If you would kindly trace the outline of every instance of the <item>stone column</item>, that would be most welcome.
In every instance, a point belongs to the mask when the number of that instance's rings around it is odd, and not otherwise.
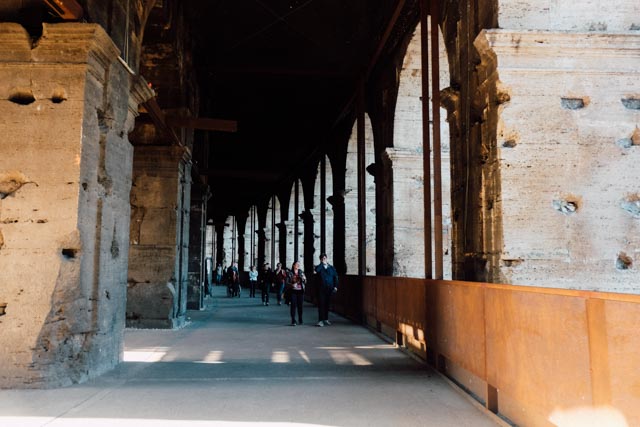
[[[345,275],[347,272],[345,257],[345,202],[343,196],[334,194],[334,195],[328,197],[327,201],[331,204],[333,211],[333,262],[338,274]]]
[[[288,242],[288,231],[287,222],[283,221],[275,225],[278,229],[279,241],[278,254],[277,258],[279,262],[281,262],[285,268],[291,259],[287,254]]]
[[[390,172],[389,184],[392,201],[391,205],[393,222],[391,226],[392,234],[392,255],[393,265],[392,275],[403,277],[424,277],[424,234],[423,205],[423,183],[422,154],[414,150],[393,148],[387,148],[382,157],[384,164],[384,169]]]
[[[282,263],[289,269],[294,261],[295,261],[294,256],[294,242],[296,230],[295,229],[295,221],[293,220],[283,221],[284,227],[284,232],[286,235],[286,255],[285,253],[286,264]]]
[[[127,325],[133,327],[156,328],[178,328],[184,321],[184,314],[186,307],[186,299],[188,236],[189,182],[185,177],[186,159],[181,148],[177,147],[145,146],[137,146],[135,150],[133,184],[131,195],[131,225],[129,271],[129,283],[127,295]]]
[[[258,240],[258,246],[257,250],[258,254],[258,266],[259,272],[262,268],[262,266],[266,260],[265,255],[266,237],[265,228],[259,228],[256,232]]]
[[[118,61],[119,52],[101,27],[91,24],[44,24],[42,36],[35,47],[26,31],[18,24],[0,23],[0,133],[3,138],[0,150],[0,304],[7,304],[0,326],[0,387],[55,387],[83,381],[109,370],[118,363],[122,355],[129,228],[129,197],[133,151],[127,139],[139,103],[153,94],[143,83],[130,92],[134,79]]]
[[[303,221],[304,227],[303,254],[304,271],[311,272],[313,271],[315,261],[314,258],[314,250],[315,252],[314,243],[315,243],[314,228],[315,220],[313,215],[310,210],[306,210],[300,215]]]
[[[242,274],[246,270],[248,270],[248,266],[246,264],[246,240],[245,240],[247,220],[247,215],[236,216],[236,220],[237,252],[237,258],[239,273]],[[244,276],[240,277],[244,280]]]
[[[498,97],[504,101],[497,127],[502,195],[501,204],[492,207],[502,213],[504,241],[499,272],[503,283],[637,293],[640,289],[640,268],[639,202],[640,122],[640,34],[571,33],[564,31],[526,31],[492,30],[480,35],[475,44],[482,56],[481,70],[497,64],[497,74],[487,75],[487,81],[498,76]]]
[[[206,200],[207,188],[199,185],[193,185],[191,191],[191,204],[189,234],[189,251],[187,305],[187,309],[199,310],[204,306],[205,282],[203,273],[204,267],[204,246],[206,239]]]

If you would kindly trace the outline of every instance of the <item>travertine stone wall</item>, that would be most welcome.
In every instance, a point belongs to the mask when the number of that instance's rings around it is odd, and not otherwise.
[[[581,31],[600,31],[617,32],[633,30],[640,30],[640,20],[639,5],[636,0],[584,0],[578,1],[536,0],[499,0],[498,19],[501,28],[515,30]]]
[[[103,373],[117,364],[121,358],[126,291],[127,245],[129,233],[129,193],[131,182],[132,148],[127,139],[140,99],[130,98],[131,77],[117,60],[119,53],[104,31],[94,24],[68,24],[44,25],[42,37],[34,45],[20,25],[3,23],[0,28],[0,132],[3,136],[0,152],[0,277],[0,303],[7,303],[6,314],[0,318],[0,387],[48,387],[80,382]],[[144,86],[137,93],[145,93]]]
[[[345,257],[348,274],[358,274],[358,201],[357,148],[357,124],[354,125],[348,144],[346,160],[345,196],[344,200],[345,208]],[[376,184],[373,177],[367,171],[363,171],[366,175],[365,183],[366,189],[366,275],[376,275],[376,254]],[[365,114],[365,163],[368,167],[375,162],[374,149],[373,130],[369,116]]]
[[[603,34],[597,33],[491,30],[479,37],[475,45],[484,55],[496,57],[500,83],[509,100],[503,107],[498,126],[502,183],[502,207],[504,243],[500,273],[505,283],[637,293],[640,289],[640,229],[638,193],[640,150],[638,131],[640,123],[640,33]]]
[[[190,192],[189,166],[185,162],[183,149],[179,147],[137,146],[135,150],[133,182],[130,199],[131,209],[130,257],[128,279],[127,304],[127,326],[147,328],[178,328],[184,323],[187,297],[187,288]]]
[[[408,45],[399,78],[399,86],[394,119],[393,148],[387,148],[383,160],[388,161],[391,172],[393,198],[393,272],[395,276],[424,278],[425,274],[424,255],[424,192],[422,102],[422,80],[421,25],[418,24]],[[451,217],[449,137],[449,127],[446,121],[446,111],[441,109],[440,118],[441,164],[443,218],[443,275],[445,279],[451,279],[451,260],[450,239]],[[439,85],[441,89],[449,87],[449,70],[444,40],[440,34],[439,43],[439,68],[440,72]],[[433,118],[431,95],[429,102],[430,117]],[[432,176],[432,198],[435,193]],[[431,37],[429,32],[428,42],[431,47]],[[434,126],[430,125],[431,136]],[[428,79],[431,88],[431,74]]]
[[[205,292],[204,285],[205,278],[204,273],[205,258],[204,253],[204,246],[206,238],[206,203],[202,203],[206,195],[201,186],[193,184],[191,194],[190,220],[189,249],[189,261],[187,303],[187,309],[200,310],[204,305],[204,296]]]

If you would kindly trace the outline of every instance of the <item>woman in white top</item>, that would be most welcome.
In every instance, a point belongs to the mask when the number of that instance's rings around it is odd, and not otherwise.
[[[250,268],[249,275],[249,283],[250,293],[249,297],[254,299],[255,295],[255,292],[257,284],[258,276],[258,272],[256,268],[253,264]]]

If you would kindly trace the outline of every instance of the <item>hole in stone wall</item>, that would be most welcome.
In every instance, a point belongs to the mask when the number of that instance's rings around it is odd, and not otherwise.
[[[619,270],[627,270],[631,268],[633,264],[633,262],[632,258],[627,255],[623,252],[622,252],[618,254],[618,257],[616,261],[616,268]]]
[[[58,104],[63,102],[68,99],[67,98],[66,93],[63,89],[58,89],[52,94],[51,101],[54,103]]]
[[[65,259],[75,259],[78,251],[77,249],[69,248],[66,248],[62,249],[62,254]]]
[[[637,127],[630,137],[617,140],[616,143],[619,147],[627,149],[627,148],[631,148],[632,146],[636,146],[640,145],[640,129],[638,128]]]
[[[553,200],[552,205],[555,210],[565,215],[572,215],[577,211],[579,207],[579,202],[577,197],[570,196],[565,197]]]
[[[33,94],[30,89],[14,89],[9,97],[9,101],[21,105],[28,105],[35,102],[35,98]]]
[[[561,104],[562,108],[572,110],[576,110],[581,109],[588,105],[588,98],[584,97],[585,98],[563,97],[561,99]]]
[[[510,139],[503,142],[502,146],[506,148],[514,148],[517,144],[516,140]]]
[[[640,218],[640,195],[634,194],[626,197],[620,204],[621,208],[630,214],[635,218]]]
[[[0,316],[2,316],[6,314],[6,308],[8,304],[6,303],[0,303]]]
[[[640,110],[640,97],[629,97],[627,98],[622,98],[621,101],[625,108],[635,110]]]

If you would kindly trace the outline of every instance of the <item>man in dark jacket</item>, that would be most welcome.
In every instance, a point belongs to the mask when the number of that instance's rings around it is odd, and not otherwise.
[[[315,267],[315,272],[317,276],[318,298],[319,321],[316,325],[320,327],[331,325],[331,323],[328,319],[328,315],[331,296],[338,290],[338,277],[336,269],[331,265],[327,263],[327,254],[321,254],[320,259],[321,263]]]

